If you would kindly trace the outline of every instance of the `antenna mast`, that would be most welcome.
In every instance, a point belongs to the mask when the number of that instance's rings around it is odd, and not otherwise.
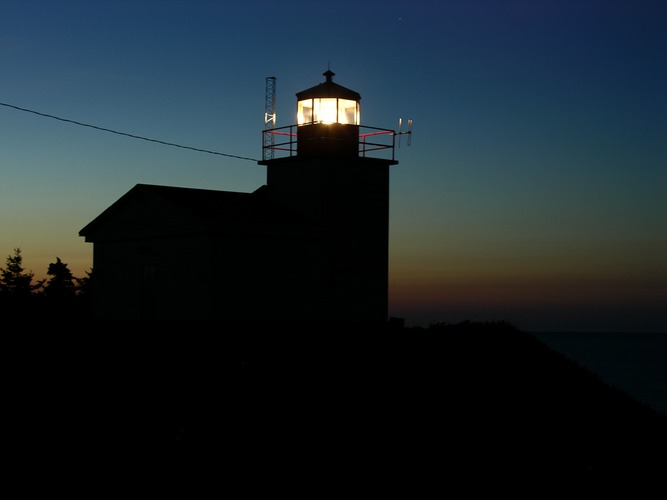
[[[408,136],[407,140],[407,144],[409,147],[411,143],[412,129],[413,119],[408,119],[408,129],[405,133],[401,131],[402,123],[402,118],[399,118],[398,125],[398,132],[395,132],[394,135],[398,136],[398,147],[400,147],[401,137],[402,135],[407,134]]]
[[[267,77],[266,80],[265,107],[265,113],[264,118],[265,126],[265,130],[273,129],[276,125],[276,77]],[[273,150],[275,134],[271,133],[263,133],[263,160],[273,159],[274,153],[274,148]]]

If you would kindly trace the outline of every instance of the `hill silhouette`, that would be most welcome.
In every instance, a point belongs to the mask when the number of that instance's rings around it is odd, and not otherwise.
[[[288,484],[294,472],[330,482],[335,475],[379,480],[387,474],[402,482],[435,480],[443,471],[492,469],[600,471],[662,470],[667,442],[667,418],[615,388],[526,333],[505,322],[436,324],[426,328],[337,324],[193,325],[120,325],[96,335],[47,337],[12,348],[9,412],[13,427],[11,442],[19,454],[55,459],[66,449],[80,468],[94,463],[163,464],[172,470],[197,469],[198,473],[222,474],[234,481],[253,473]]]

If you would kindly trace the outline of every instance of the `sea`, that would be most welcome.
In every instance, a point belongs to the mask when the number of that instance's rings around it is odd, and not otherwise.
[[[604,382],[619,389],[635,399],[648,405],[657,411],[667,416],[667,333],[652,333],[630,332],[625,333],[581,332],[529,332],[535,337],[553,349],[594,373]]]

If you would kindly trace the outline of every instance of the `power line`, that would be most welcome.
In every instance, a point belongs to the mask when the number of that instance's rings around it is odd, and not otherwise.
[[[3,106],[25,112],[31,113],[36,115],[53,119],[77,125],[128,137],[175,147],[185,149],[211,154],[257,162],[257,159],[229,154],[203,149],[192,147],[136,135],[98,126],[56,116],[28,109],[5,103],[0,102],[0,106]]]

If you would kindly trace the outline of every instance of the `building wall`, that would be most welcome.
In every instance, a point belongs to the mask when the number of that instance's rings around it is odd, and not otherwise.
[[[198,237],[172,237],[96,242],[94,246],[93,266],[95,273],[94,316],[99,319],[192,319],[209,317],[208,292],[210,281],[206,272],[208,251],[205,239]]]
[[[257,232],[230,234],[218,233],[167,238],[153,238],[124,241],[96,242],[94,248],[95,289],[94,316],[98,319],[135,319],[240,321],[319,321],[343,316],[332,288],[334,269],[329,258],[323,254],[327,249],[322,240],[311,234],[289,234],[273,231],[264,234]]]

